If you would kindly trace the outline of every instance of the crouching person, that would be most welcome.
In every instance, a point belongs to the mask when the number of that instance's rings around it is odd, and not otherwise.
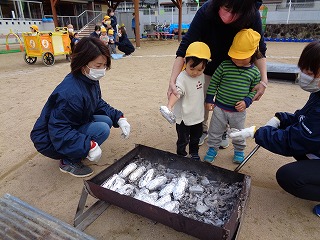
[[[130,131],[130,126],[122,112],[116,109],[111,106],[101,98],[101,92],[99,81],[105,74],[106,70],[110,69],[111,63],[111,57],[107,46],[100,39],[84,37],[80,40],[75,47],[71,61],[71,71],[55,89],[49,97],[45,105],[30,134],[32,140],[37,151],[50,158],[60,160],[60,170],[76,177],[86,177],[91,175],[94,171],[89,167],[84,165],[81,161],[86,158],[92,161],[99,161],[102,153],[100,146],[108,137],[112,126],[116,128],[120,127],[125,138],[128,138]]]

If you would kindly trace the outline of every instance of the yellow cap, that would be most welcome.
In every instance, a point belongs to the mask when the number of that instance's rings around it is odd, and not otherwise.
[[[39,31],[39,29],[37,25],[32,25],[29,27],[35,30],[35,31]]]
[[[114,34],[114,30],[113,29],[109,29],[108,32],[108,34],[113,35]]]
[[[228,54],[231,58],[240,59],[245,59],[250,57],[254,54],[258,47],[259,43],[261,37],[259,33],[251,29],[243,29],[237,33],[229,50]]]
[[[107,15],[105,15],[104,18],[104,20],[107,20],[111,18]]]
[[[105,27],[101,27],[101,32],[107,32],[106,28]]]
[[[185,57],[196,57],[200,59],[205,59],[209,61],[211,61],[210,57],[211,57],[210,49],[207,44],[206,44],[202,42],[192,42],[187,49]]]

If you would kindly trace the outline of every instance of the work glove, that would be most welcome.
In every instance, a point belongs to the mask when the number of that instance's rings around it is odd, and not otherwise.
[[[93,141],[91,141],[91,147],[88,154],[87,159],[91,161],[98,162],[100,160],[102,153],[102,151],[98,144],[99,143],[97,143]]]
[[[129,137],[130,131],[130,124],[128,123],[126,118],[121,118],[118,120],[118,124],[122,131],[121,136],[122,137],[126,139]]]
[[[277,128],[279,128],[280,124],[280,120],[276,117],[272,117],[265,125],[266,126],[271,126]]]
[[[254,136],[255,130],[256,132],[256,127],[254,126],[251,127],[242,129],[242,130],[235,129],[233,128],[229,130],[228,129],[228,134],[231,139],[240,140],[245,140],[245,139],[250,137],[253,138]]]
[[[176,122],[176,118],[172,111],[169,110],[167,106],[161,106],[160,108],[160,112],[165,119],[171,124],[177,123]]]

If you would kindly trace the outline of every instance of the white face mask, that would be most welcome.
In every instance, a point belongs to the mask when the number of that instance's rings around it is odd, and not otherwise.
[[[85,75],[90,79],[96,81],[100,80],[104,75],[105,77],[106,68],[102,69],[98,69],[90,68],[86,65],[88,67],[89,71],[89,73],[86,73],[85,71]]]
[[[96,31],[96,32],[99,36],[100,32],[100,31]]]
[[[304,90],[312,93],[316,92],[320,90],[319,84],[320,82],[320,78],[315,78],[306,74],[302,72],[301,71],[298,78],[299,82],[299,86]]]
[[[118,33],[118,36],[121,37],[123,35],[120,33]]]
[[[75,29],[70,28],[68,30],[71,34],[74,30]]]

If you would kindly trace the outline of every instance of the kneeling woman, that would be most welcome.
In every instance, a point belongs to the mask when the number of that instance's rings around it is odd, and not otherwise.
[[[119,50],[125,53],[124,57],[125,56],[127,56],[133,53],[135,50],[134,46],[132,44],[128,38],[126,32],[125,27],[120,27],[118,33],[119,37],[119,41],[114,43],[118,46],[118,48]]]
[[[101,98],[101,92],[99,81],[105,74],[106,70],[111,68],[111,57],[107,46],[99,39],[95,38],[85,37],[80,40],[75,47],[71,61],[71,71],[56,88],[49,97],[30,135],[36,149],[42,154],[50,158],[60,160],[60,170],[77,177],[86,177],[92,174],[93,170],[90,167],[83,165],[81,161],[86,158],[92,161],[98,161],[101,156],[101,150],[99,146],[109,137],[111,127],[120,127],[122,131],[122,135],[127,138],[130,132],[130,126],[122,112],[112,107]]]

